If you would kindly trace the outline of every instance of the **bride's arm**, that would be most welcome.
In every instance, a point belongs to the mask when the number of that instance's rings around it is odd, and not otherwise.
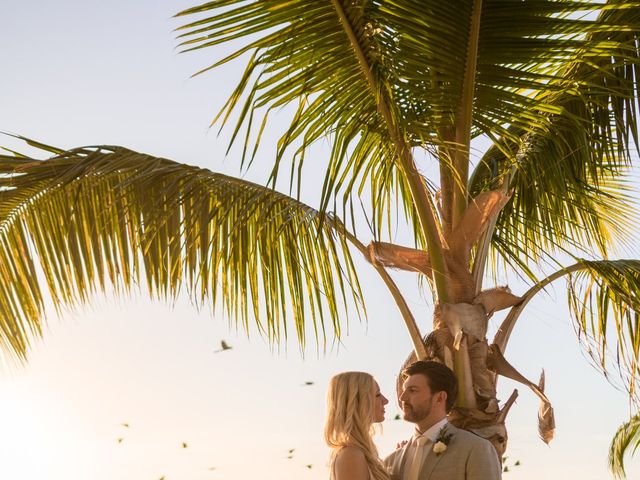
[[[335,480],[369,480],[369,472],[364,453],[358,447],[345,447],[336,455],[334,467]]]

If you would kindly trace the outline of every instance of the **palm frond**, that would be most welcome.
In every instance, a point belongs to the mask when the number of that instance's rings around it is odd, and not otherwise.
[[[569,306],[575,318],[580,336],[590,355],[607,376],[610,369],[611,359],[615,357],[615,366],[619,371],[622,381],[632,397],[638,399],[636,384],[640,374],[640,260],[613,260],[611,261],[583,261],[581,270],[570,274],[568,293]]]
[[[200,305],[209,299],[214,307],[217,299],[245,329],[254,318],[261,333],[274,343],[286,338],[292,325],[302,348],[310,332],[319,344],[326,344],[328,325],[339,337],[342,313],[347,315],[346,296],[350,295],[361,313],[360,289],[340,222],[276,191],[249,182],[118,147],[102,146],[77,148],[69,151],[55,150],[55,157],[42,161],[25,156],[0,155],[0,344],[20,358],[25,358],[31,336],[42,332],[43,290],[36,278],[40,268],[55,305],[85,302],[92,292],[110,283],[118,290],[127,290],[142,282],[153,297],[174,298],[182,288]]]
[[[640,57],[637,47],[637,40],[640,29],[640,6],[626,2],[609,2],[598,17],[589,23],[584,32],[585,46],[576,51],[576,57],[567,62],[551,83],[558,85],[558,89],[537,92],[536,101],[549,107],[537,110],[546,118],[538,124],[531,123],[527,111],[522,122],[515,120],[501,137],[492,133],[495,143],[478,165],[471,180],[470,190],[474,196],[480,191],[494,188],[506,179],[510,188],[514,190],[513,200],[503,211],[496,225],[493,244],[498,254],[510,262],[519,262],[527,258],[538,261],[547,254],[569,248],[587,255],[607,256],[609,246],[615,241],[625,241],[629,239],[635,225],[633,213],[629,200],[629,190],[623,178],[630,164],[632,147],[637,146],[638,76],[640,72]]]
[[[609,453],[609,468],[617,477],[626,478],[624,461],[626,454],[634,455],[640,444],[640,413],[633,416],[618,429],[611,443]]]
[[[484,4],[478,67],[477,90],[475,108],[476,134],[484,133],[493,137],[514,138],[509,128],[522,128],[528,132],[535,131],[539,136],[549,132],[549,118],[562,112],[575,113],[562,99],[577,98],[586,93],[590,101],[601,95],[607,96],[621,92],[633,83],[633,70],[637,71],[637,51],[634,40],[638,32],[640,9],[636,3],[615,0],[601,3],[569,0],[565,1],[538,1],[512,2],[501,0],[489,0]],[[599,104],[599,113],[607,112],[607,104]],[[600,117],[599,126],[608,119],[605,115]],[[616,116],[629,105],[619,105],[622,109]]]
[[[540,261],[559,252],[573,251],[591,257],[608,257],[610,248],[629,242],[633,237],[637,214],[632,202],[634,193],[631,184],[619,175],[604,171],[599,173],[599,179],[592,179],[587,171],[584,178],[578,178],[571,166],[560,160],[534,177],[527,178],[523,175],[518,175],[513,184],[515,191],[512,202],[507,205],[498,219],[495,231],[493,244],[497,253],[514,261],[524,261],[529,264]]]
[[[325,210],[335,192],[343,191],[345,206],[350,196],[369,186],[377,203],[389,205],[394,188],[408,192],[404,179],[394,172],[397,150],[390,135],[390,124],[399,117],[391,101],[381,59],[385,54],[373,39],[380,33],[372,18],[377,6],[368,2],[319,2],[266,0],[257,2],[213,1],[179,13],[179,16],[201,14],[209,16],[180,27],[182,44],[186,51],[210,47],[241,38],[245,43],[235,52],[208,68],[223,64],[247,52],[252,52],[242,78],[220,114],[224,124],[236,109],[238,116],[232,139],[233,143],[244,128],[244,161],[252,162],[260,140],[259,132],[252,147],[253,130],[256,124],[264,126],[269,113],[286,105],[294,105],[296,112],[281,137],[271,180],[275,183],[286,151],[293,151],[291,172],[299,171],[309,147],[319,140],[330,138],[333,146],[327,166],[320,212]],[[340,11],[344,13],[349,24],[347,30],[341,22]],[[379,111],[380,102],[386,104],[387,118]],[[408,201],[405,207],[410,214],[414,211]]]
[[[636,56],[635,49],[626,42],[626,36],[637,30],[636,5],[629,2],[610,1],[605,4],[572,0],[521,1],[483,0],[480,18],[474,92],[472,136],[510,137],[509,127],[545,130],[550,114],[561,112],[555,97],[579,86],[591,85],[588,78],[567,80],[567,67],[589,66],[613,55]],[[380,6],[378,10],[372,8],[372,24],[380,30],[375,39],[381,52],[383,70],[407,129],[415,146],[446,140],[448,130],[455,125],[461,107],[465,62],[473,52],[468,50],[474,1],[451,2],[406,0],[389,2],[383,1],[371,2]],[[602,85],[603,92],[611,89],[613,84]],[[606,10],[606,14],[598,16],[594,14]]]
[[[624,260],[593,261],[581,260],[552,274],[532,287],[521,297],[521,301],[513,307],[497,331],[492,343],[496,345],[501,351],[505,351],[508,341],[518,319],[530,300],[552,282],[563,277],[568,277],[568,296],[569,306],[576,323],[578,334],[597,367],[611,380],[609,375],[611,358],[615,358],[616,368],[632,399],[637,398],[636,382],[640,372],[640,260]],[[612,343],[615,349],[615,356],[609,350]]]

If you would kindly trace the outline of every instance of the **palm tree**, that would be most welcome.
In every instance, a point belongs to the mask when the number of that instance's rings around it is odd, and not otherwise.
[[[363,253],[390,290],[415,347],[409,358],[433,358],[453,368],[461,386],[451,421],[489,439],[501,455],[506,449],[505,419],[518,391],[500,406],[496,397],[496,382],[501,375],[525,384],[540,398],[539,427],[542,440],[550,442],[554,431],[553,409],[544,391],[544,374],[537,383],[525,378],[504,358],[510,335],[529,300],[556,279],[567,278],[569,301],[580,336],[604,372],[617,367],[634,402],[640,352],[640,260],[609,258],[613,247],[629,240],[634,227],[626,180],[637,139],[640,9],[637,3],[613,0],[596,4],[571,0],[367,1],[215,0],[178,14],[194,20],[182,27],[181,44],[187,51],[233,42],[239,49],[198,73],[202,73],[239,57],[247,58],[245,73],[216,120],[224,125],[235,118],[231,143],[243,142],[242,164],[258,159],[260,139],[272,111],[291,104],[295,110],[282,134],[266,187],[113,146],[83,147],[67,151],[28,141],[54,156],[44,161],[14,152],[1,158],[0,339],[6,349],[24,359],[32,334],[41,334],[42,290],[36,279],[38,261],[54,304],[80,302],[108,282],[123,290],[144,278],[151,295],[174,296],[184,287],[195,301],[218,300],[243,324],[253,320],[273,342],[288,334],[289,317],[302,344],[310,327],[319,341],[326,341],[328,325],[339,336],[342,305],[351,304],[364,311],[352,251]],[[433,327],[418,324],[387,269],[415,271],[434,299]],[[298,201],[309,150],[316,141],[331,141],[319,206],[312,208]],[[532,288],[516,296],[506,288],[485,284],[507,269],[529,280]],[[358,239],[354,211],[363,192],[369,192],[370,239]],[[405,247],[384,241],[398,218],[405,221],[415,242]],[[493,339],[487,339],[488,318],[496,311],[510,309]],[[492,144],[479,158],[473,154],[471,140],[484,137]],[[289,172],[290,196],[274,190],[283,170]]]

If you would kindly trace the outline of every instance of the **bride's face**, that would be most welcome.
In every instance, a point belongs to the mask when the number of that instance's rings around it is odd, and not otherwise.
[[[384,421],[385,415],[385,406],[388,402],[388,400],[380,391],[379,385],[374,380],[374,396],[373,421],[376,423]]]

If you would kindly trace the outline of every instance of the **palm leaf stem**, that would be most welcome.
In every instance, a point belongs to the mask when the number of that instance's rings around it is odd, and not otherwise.
[[[464,335],[458,349],[454,349],[453,356],[453,367],[459,386],[456,399],[456,405],[459,407],[472,410],[477,409],[477,402],[473,387],[473,376],[467,340]]]
[[[417,171],[411,150],[394,119],[390,108],[374,76],[365,54],[346,14],[340,0],[332,0],[341,23],[348,37],[361,69],[375,97],[378,110],[384,119],[390,136],[394,144],[402,172],[407,180],[427,245],[431,263],[433,267],[433,278],[437,293],[440,302],[447,302],[449,296],[445,262],[440,234],[441,230],[435,214],[435,206],[422,177]]]
[[[469,172],[469,156],[475,87],[480,27],[480,22],[482,11],[482,0],[475,0],[473,6],[462,89],[462,93],[456,121],[455,134],[455,147],[454,162],[455,174],[458,178],[453,189],[452,227],[454,228],[462,217],[467,205],[468,198],[467,189],[467,180]]]
[[[385,268],[381,265],[377,263],[371,263],[380,276],[390,292],[399,309],[410,337],[413,344],[417,359],[427,359],[427,354],[426,349],[421,334],[414,317],[399,289]],[[346,230],[342,224],[336,225],[336,222],[329,220],[329,224],[349,241],[366,257],[368,256],[368,248],[358,240],[353,234]]]
[[[455,135],[452,128],[442,128],[439,134],[443,139],[445,146],[438,146],[438,157],[440,176],[440,202],[439,204],[445,238],[449,238],[452,230],[452,200],[454,184],[453,173],[454,169],[451,157],[453,149],[449,144],[453,144]]]
[[[555,272],[539,282],[528,290],[522,297],[522,301],[512,308],[509,313],[500,326],[494,338],[493,343],[499,346],[500,350],[504,353],[507,344],[512,331],[518,318],[530,300],[541,290],[554,281],[566,275],[586,268],[584,264],[580,263],[575,264]]]
[[[474,296],[478,295],[482,289],[484,275],[486,268],[493,237],[498,219],[497,215],[489,220],[488,225],[485,231],[482,235],[478,243],[473,262],[472,275],[475,285],[475,289]],[[516,172],[516,168],[514,165],[508,174],[501,178],[500,185],[505,194],[508,190],[512,179]]]

